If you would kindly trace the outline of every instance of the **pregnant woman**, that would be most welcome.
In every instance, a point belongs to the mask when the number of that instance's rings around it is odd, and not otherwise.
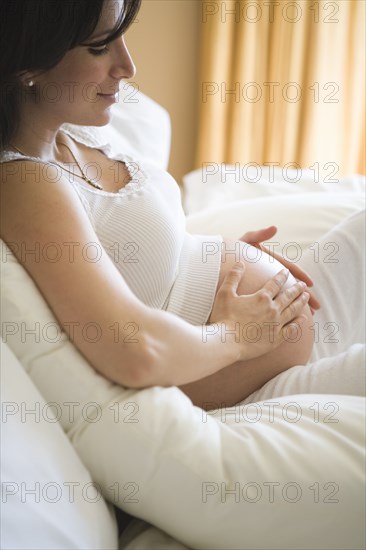
[[[140,0],[76,0],[65,3],[37,0],[1,0],[0,145],[2,212],[1,236],[36,283],[65,331],[94,368],[117,384],[138,388],[156,385],[177,385],[199,406],[209,409],[212,402],[227,406],[239,402],[279,373],[295,365],[307,363],[313,347],[312,310],[320,305],[305,289],[312,281],[300,268],[291,267],[292,275],[278,262],[255,244],[273,235],[273,228],[246,234],[237,243],[219,236],[191,235],[186,232],[179,187],[170,175],[152,165],[121,154],[113,155],[98,133],[98,128],[108,124],[121,80],[134,78],[135,70],[123,36],[139,9]],[[94,342],[85,339],[80,329],[88,323],[99,327],[103,336]],[[56,244],[61,254],[55,259],[36,252]],[[97,254],[91,262],[90,251]],[[89,166],[96,168],[93,177]]]

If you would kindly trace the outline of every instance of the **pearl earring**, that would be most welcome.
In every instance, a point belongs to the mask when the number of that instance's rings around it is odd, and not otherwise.
[[[31,80],[28,82],[28,86],[30,87],[34,86],[34,82],[35,81]]]

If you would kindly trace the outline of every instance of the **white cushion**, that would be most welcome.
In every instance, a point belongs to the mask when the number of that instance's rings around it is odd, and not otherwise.
[[[334,182],[316,182],[313,171],[309,170],[286,170],[277,168],[271,171],[266,166],[244,170],[242,165],[212,164],[184,175],[184,204],[187,215],[187,229],[192,233],[220,233],[229,238],[239,238],[247,231],[277,225],[278,231],[270,241],[274,251],[296,261],[301,260],[301,251],[313,246],[314,254],[319,253],[316,241],[343,219],[365,206],[366,177],[358,175],[349,176]]]
[[[365,204],[365,195],[361,192],[341,192],[339,193],[301,193],[255,198],[233,202],[224,203],[220,206],[214,206],[187,216],[187,230],[192,233],[222,234],[224,237],[238,239],[247,231],[265,228],[271,225],[277,226],[278,231],[270,241],[272,249],[291,260],[300,261],[302,251],[313,246],[314,254],[319,253],[317,246],[317,241],[338,223],[349,215],[363,208]],[[332,253],[331,249],[323,253]]]
[[[127,511],[158,527],[190,548],[237,549],[269,548],[274,549],[363,549],[365,502],[364,469],[365,402],[364,398],[349,396],[310,395],[287,396],[249,406],[224,409],[215,417],[206,415],[176,389],[151,388],[128,396],[122,391],[109,406],[103,408],[103,421],[85,429],[75,438],[74,445],[99,484],[108,487],[114,483],[117,477],[130,486],[121,496],[121,506]],[[133,424],[125,421],[127,411],[135,413]],[[120,421],[116,424],[115,413],[120,410]],[[332,423],[328,422],[331,414],[335,412]]]
[[[365,192],[365,177],[357,174],[342,178],[336,176],[332,177],[329,168],[322,180],[313,170],[298,169],[270,168],[262,165],[255,168],[246,168],[238,163],[235,165],[207,163],[202,168],[194,170],[183,177],[184,191],[184,206],[186,214],[193,214],[203,210],[222,206],[226,204],[245,200],[260,199],[264,197],[285,197],[294,196],[300,207],[303,199],[299,194],[318,194],[312,198],[321,201],[323,205],[330,195],[350,193],[357,194]]]
[[[118,102],[111,107],[112,118],[109,124],[98,129],[105,142],[110,143],[113,153],[123,153],[130,154],[137,159],[155,164],[160,168],[167,169],[169,160],[171,141],[171,123],[168,111],[129,83],[124,83],[118,95]]]
[[[113,509],[103,499],[100,488],[93,484],[91,477],[64,433],[55,416],[55,407],[45,401],[7,345],[1,339],[1,405],[2,409],[1,438],[2,457],[1,466],[2,492],[1,519],[1,547],[8,549],[103,549],[118,548],[118,532]]]

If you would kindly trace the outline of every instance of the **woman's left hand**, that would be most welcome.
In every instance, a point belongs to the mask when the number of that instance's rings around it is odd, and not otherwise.
[[[304,282],[309,286],[313,286],[313,281],[307,273],[298,266],[286,259],[282,256],[268,249],[263,245],[261,243],[270,239],[277,233],[277,229],[274,225],[270,227],[255,231],[250,231],[244,234],[239,240],[247,243],[265,252],[277,260],[288,269],[295,278]],[[309,307],[314,315],[314,310],[318,310],[321,306],[317,299],[310,293]]]

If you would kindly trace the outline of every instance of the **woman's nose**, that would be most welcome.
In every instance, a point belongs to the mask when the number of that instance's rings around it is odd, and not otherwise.
[[[113,69],[115,78],[124,79],[130,79],[134,77],[136,73],[136,68],[131,57],[124,40],[123,36],[119,42],[118,40],[118,46],[115,51],[115,56]]]

